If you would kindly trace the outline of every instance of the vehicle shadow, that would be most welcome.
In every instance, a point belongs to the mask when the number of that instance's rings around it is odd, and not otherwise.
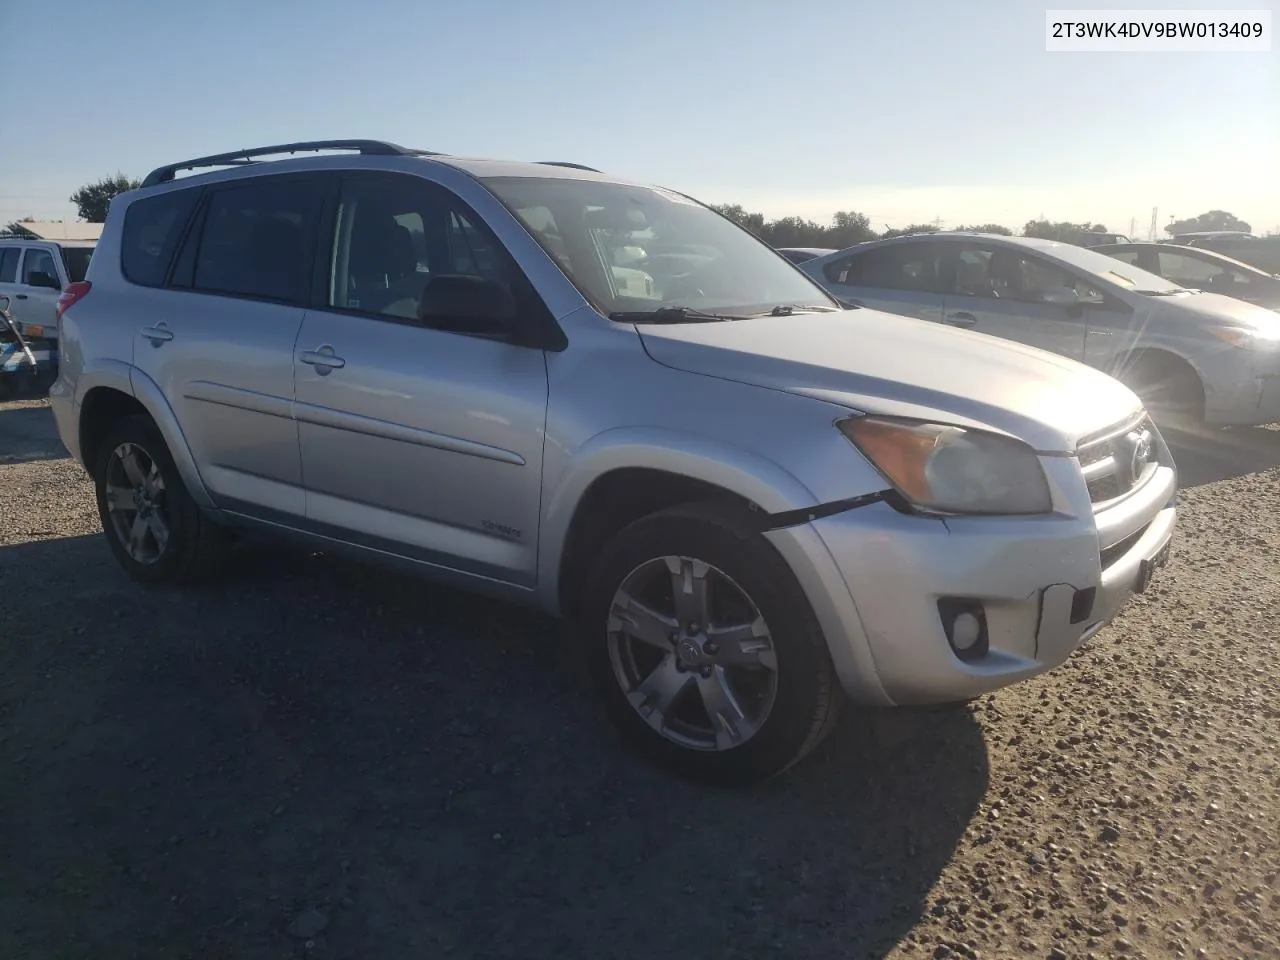
[[[1247,475],[1280,467],[1280,427],[1253,427],[1178,429],[1166,429],[1162,431],[1178,469],[1180,487],[1187,488]]]
[[[225,580],[201,589],[150,592],[124,579],[97,535],[0,547],[0,720],[0,807],[8,821],[0,839],[0,956],[106,954],[129,942],[132,954],[216,957],[341,956],[764,956],[882,956],[911,929],[987,787],[987,755],[978,724],[967,707],[928,712],[853,713],[815,756],[784,777],[751,790],[716,789],[675,780],[632,757],[602,722],[557,624],[543,617],[351,562],[245,543]]]
[[[51,411],[46,405],[25,404],[6,401],[0,404],[0,464],[64,458],[68,453],[61,443]],[[40,399],[33,395],[30,399]]]

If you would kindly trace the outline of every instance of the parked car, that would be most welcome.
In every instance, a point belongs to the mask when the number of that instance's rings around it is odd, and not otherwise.
[[[1074,245],[1022,237],[951,233],[871,242],[799,265],[840,298],[868,306],[1022,342],[1086,363],[1121,379],[1142,396],[1157,418],[1172,423],[1194,418],[1212,424],[1261,424],[1280,420],[1280,321],[1272,311],[1219,294],[1190,290],[1096,251]]]
[[[784,256],[793,263],[798,264],[810,259],[835,252],[834,248],[790,247],[777,248],[777,252]]]
[[[1216,236],[1212,237],[1193,238],[1181,241],[1182,245],[1191,246],[1198,249],[1206,249],[1248,264],[1267,273],[1280,273],[1280,236],[1264,237],[1234,236]]]
[[[1164,278],[1183,287],[1211,291],[1280,311],[1280,275],[1273,274],[1207,249],[1155,243],[1130,243],[1095,247],[1097,251]]]
[[[53,241],[12,238],[0,238],[0,296],[10,296],[12,317],[26,337],[57,340],[56,307],[60,293],[71,284],[83,280],[94,248],[93,241]]]
[[[1092,248],[1107,244],[1124,243],[1131,242],[1130,238],[1122,234],[1101,232],[1087,232],[1077,236],[1074,241],[1076,245],[1088,248]]]
[[[842,689],[857,703],[895,705],[967,699],[1054,668],[1142,589],[1163,561],[1175,519],[1176,470],[1165,443],[1131,390],[1091,368],[1022,346],[870,310],[846,310],[747,231],[685,195],[575,167],[433,156],[372,140],[274,146],[165,166],[114,200],[86,281],[69,286],[60,305],[65,358],[50,398],[63,442],[91,474],[107,543],[124,570],[145,584],[188,582],[213,568],[232,526],[295,535],[569,617],[607,713],[634,745],[685,774],[739,783],[778,773],[808,753],[836,721]],[[617,284],[618,249],[653,282]]]

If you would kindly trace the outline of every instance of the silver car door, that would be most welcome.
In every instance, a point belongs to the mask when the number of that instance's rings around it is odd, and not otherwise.
[[[307,311],[296,352],[296,396],[309,528],[332,537],[444,567],[513,583],[532,584],[535,580],[544,428],[549,390],[543,350],[519,342],[508,333],[461,324],[444,328],[419,314],[429,283],[455,283],[462,277],[497,282],[532,297],[510,259],[472,211],[446,188],[409,175],[354,174],[344,177],[332,227],[331,273],[323,304]],[[536,311],[542,304],[522,299],[521,311]]]

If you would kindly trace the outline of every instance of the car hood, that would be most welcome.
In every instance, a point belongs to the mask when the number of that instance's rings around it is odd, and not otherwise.
[[[837,312],[672,325],[639,325],[637,329],[650,356],[659,363],[688,372],[719,377],[828,401],[860,412],[924,418],[1006,432],[1045,452],[1072,453],[1080,439],[1140,413],[1141,404],[1136,395],[1116,380],[1075,361],[1006,340],[868,309]]]
[[[1280,304],[1280,285],[1276,290],[1268,291],[1270,296],[1265,303],[1254,303],[1238,298],[1217,293],[1196,291],[1190,294],[1171,297],[1144,297],[1154,312],[1167,308],[1190,321],[1226,322],[1238,326],[1255,327],[1264,330],[1273,330],[1280,326],[1280,319],[1272,307]]]

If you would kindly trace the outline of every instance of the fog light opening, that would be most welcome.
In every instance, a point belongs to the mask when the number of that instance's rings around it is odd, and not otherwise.
[[[971,662],[985,657],[989,651],[988,631],[984,608],[979,601],[957,598],[943,598],[938,601],[939,613],[947,640],[955,655],[962,661]]]

